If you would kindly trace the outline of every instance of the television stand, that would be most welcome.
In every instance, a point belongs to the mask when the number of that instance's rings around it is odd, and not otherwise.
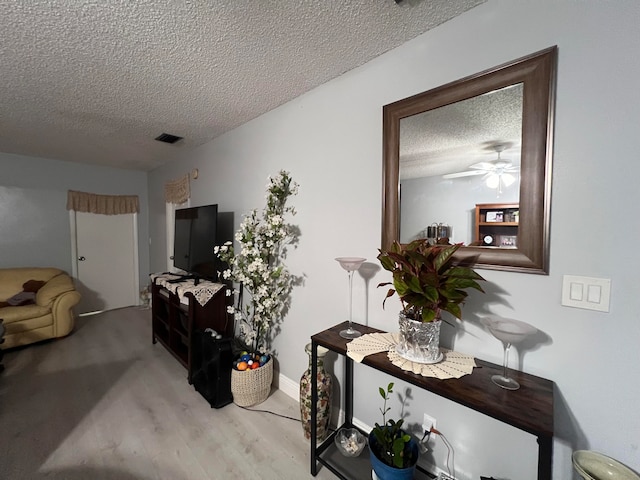
[[[198,286],[201,280],[201,277],[197,275],[182,275],[178,278],[172,279],[166,281],[171,284],[177,283],[181,283],[185,282],[189,280],[193,280],[194,282],[194,286]]]
[[[191,384],[195,366],[193,359],[194,330],[204,331],[208,327],[218,332],[225,338],[233,338],[234,320],[227,316],[227,303],[231,298],[226,295],[227,286],[202,279],[196,286],[195,279],[173,278],[176,274],[152,274],[152,343],[160,342],[187,370],[189,383]]]

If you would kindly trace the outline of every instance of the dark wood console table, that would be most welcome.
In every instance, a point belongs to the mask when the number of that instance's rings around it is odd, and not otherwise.
[[[473,373],[457,379],[442,380],[421,376],[401,369],[389,362],[386,351],[364,357],[363,364],[476,411],[521,430],[536,436],[539,445],[538,460],[538,480],[548,480],[552,479],[553,419],[553,381],[517,371],[509,372],[522,385],[518,391],[508,391],[496,386],[491,380],[492,375],[502,373],[502,366],[476,359],[479,368],[474,368]],[[342,479],[360,478],[348,475],[355,469],[363,469],[361,457],[353,458],[342,457],[335,449],[334,442],[335,432],[320,445],[316,445],[317,406],[317,390],[312,387],[311,412],[311,475],[316,476],[319,463],[325,466]],[[312,379],[317,376],[317,349],[319,345],[345,357],[344,397],[345,423],[340,427],[353,427],[353,360],[346,356],[348,340],[340,337],[339,332],[346,328],[347,321],[312,336]],[[376,329],[356,324],[355,328],[364,334],[382,332]]]

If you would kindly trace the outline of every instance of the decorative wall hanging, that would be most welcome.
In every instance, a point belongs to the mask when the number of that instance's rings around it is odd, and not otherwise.
[[[190,183],[189,174],[186,174],[182,177],[165,183],[165,202],[179,205],[185,203],[190,197]]]

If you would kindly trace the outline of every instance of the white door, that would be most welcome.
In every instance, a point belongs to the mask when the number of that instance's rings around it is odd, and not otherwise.
[[[72,234],[75,225],[75,235],[71,235],[76,241],[73,250],[76,268],[74,272],[82,299],[75,311],[80,314],[108,310],[139,304],[139,287],[137,241],[137,214],[105,215],[72,211]]]

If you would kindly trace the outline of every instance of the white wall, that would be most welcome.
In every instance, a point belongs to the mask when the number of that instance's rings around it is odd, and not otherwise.
[[[492,0],[408,43],[211,142],[189,156],[149,174],[151,253],[151,269],[164,270],[164,205],[161,195],[162,183],[199,167],[201,176],[192,183],[192,205],[218,202],[224,210],[234,210],[239,223],[241,213],[263,205],[265,178],[283,168],[290,170],[302,189],[293,202],[299,212],[296,221],[302,232],[300,245],[287,262],[294,273],[305,275],[305,285],[294,292],[292,309],[276,342],[280,372],[296,381],[308,363],[303,349],[310,335],[347,318],[347,279],[333,257],[351,255],[366,256],[373,265],[380,242],[382,159],[381,107],[385,104],[557,44],[559,53],[552,199],[551,260],[549,276],[490,271],[482,272],[499,294],[473,296],[463,310],[471,321],[478,312],[488,310],[535,324],[549,339],[521,360],[522,369],[556,382],[554,478],[571,478],[571,449],[596,449],[640,470],[640,415],[636,414],[640,398],[640,365],[636,348],[640,335],[638,282],[639,258],[625,247],[640,239],[640,224],[633,210],[640,202],[637,128],[640,123],[639,5],[637,1]],[[429,394],[413,391],[410,421],[420,422],[424,411],[432,415],[454,446],[457,479],[471,479],[480,475],[518,479],[535,478],[536,448],[535,439]],[[613,279],[610,313],[602,313],[560,306],[562,277],[565,273]],[[396,329],[397,304],[381,308],[384,293],[374,287],[388,276],[381,273],[369,281],[354,279],[354,316],[357,321],[388,330]],[[454,349],[497,363],[501,361],[501,345],[471,322],[455,331]],[[364,368],[356,368],[356,410],[358,418],[370,424],[378,419],[376,388],[390,379]],[[439,444],[430,460],[443,467],[447,451]],[[341,362],[331,366],[341,378]]]
[[[111,195],[139,195],[140,213],[138,217],[140,283],[145,286],[149,282],[147,274],[149,267],[147,188],[145,172],[109,168],[28,156],[0,153],[0,267],[53,266],[72,273],[69,214],[66,209],[67,191],[74,190]]]
[[[469,244],[475,240],[475,204],[492,203],[519,203],[519,174],[517,181],[508,187],[503,187],[502,192],[498,195],[497,189],[492,189],[486,186],[486,180],[483,175],[457,178],[453,179],[444,179],[439,176],[423,177],[401,181],[400,223],[400,242],[406,243],[419,238],[424,238],[424,232],[427,226],[442,223],[450,226],[452,230],[450,237],[451,242]]]

